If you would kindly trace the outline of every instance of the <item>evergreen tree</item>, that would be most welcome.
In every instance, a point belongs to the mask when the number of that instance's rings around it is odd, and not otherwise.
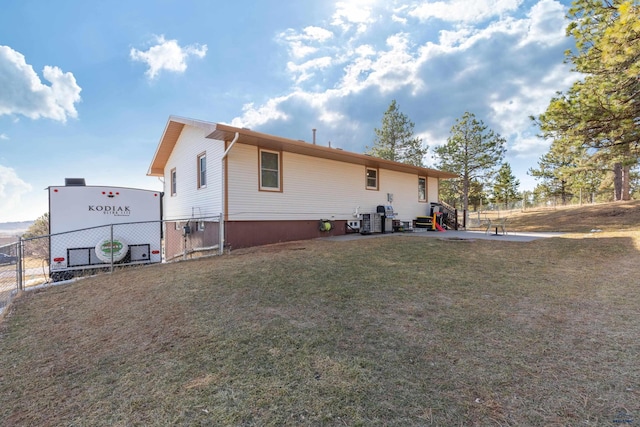
[[[615,176],[614,183],[616,200],[629,198],[630,189],[631,169],[640,155],[640,131],[639,127],[640,105],[637,101],[640,90],[640,6],[634,0],[575,0],[569,12],[570,24],[566,32],[576,40],[576,50],[568,52],[568,58],[574,65],[574,69],[584,75],[583,79],[577,82],[565,93],[560,93],[552,99],[546,111],[537,119],[544,137],[560,141],[565,145],[587,149],[592,154],[597,153],[600,162],[605,159],[609,169],[614,170]]]
[[[509,163],[503,163],[498,171],[493,187],[493,199],[495,203],[504,203],[506,209],[508,209],[510,203],[520,199],[518,189],[520,183],[513,174]]]
[[[451,184],[460,187],[463,210],[468,211],[472,182],[477,181],[481,183],[489,181],[494,174],[496,166],[500,164],[504,156],[506,140],[498,134],[487,128],[482,121],[478,121],[473,113],[465,112],[461,118],[457,119],[451,130],[451,134],[444,145],[437,147],[434,151],[438,167],[457,174],[461,176]]]
[[[34,222],[25,232],[22,236],[23,239],[33,239],[25,245],[26,250],[29,250],[27,255],[46,260],[49,256],[49,214],[45,213],[34,221]]]
[[[554,142],[551,146],[548,152],[543,155],[538,162],[538,169],[530,168],[528,174],[538,179],[542,180],[543,186],[539,188],[538,194],[544,190],[546,197],[560,197],[563,205],[566,204],[571,195],[568,186],[568,182],[571,171],[575,166],[570,150],[564,145]]]
[[[382,119],[382,127],[374,129],[376,135],[373,147],[366,147],[366,153],[378,157],[389,160],[420,166],[425,165],[423,160],[429,147],[423,145],[421,138],[414,136],[414,124],[405,114],[400,112],[396,101],[392,100]]]

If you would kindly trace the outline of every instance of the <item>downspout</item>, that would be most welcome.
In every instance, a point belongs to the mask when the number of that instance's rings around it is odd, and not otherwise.
[[[235,135],[229,146],[227,147],[222,156],[221,161],[221,211],[219,223],[219,255],[223,255],[224,251],[225,233],[225,226],[224,224],[226,212],[225,195],[225,183],[226,179],[225,174],[225,160],[229,152],[233,146],[239,138],[239,133],[235,131]]]

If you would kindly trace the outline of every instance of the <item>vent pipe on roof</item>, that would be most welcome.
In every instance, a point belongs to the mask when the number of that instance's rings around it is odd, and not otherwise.
[[[316,129],[314,128],[312,129],[313,135],[313,143],[315,146],[316,142]]]

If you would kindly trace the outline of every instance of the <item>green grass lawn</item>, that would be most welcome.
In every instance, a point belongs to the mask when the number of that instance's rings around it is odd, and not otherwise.
[[[307,241],[238,251],[226,256],[119,272],[23,295],[16,300],[0,327],[0,425],[79,426],[249,425],[412,426],[580,426],[640,424],[640,254],[640,232],[577,234],[527,243],[438,239],[396,236],[345,242]]]

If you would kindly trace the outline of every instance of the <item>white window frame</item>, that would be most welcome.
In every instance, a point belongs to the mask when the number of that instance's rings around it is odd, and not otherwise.
[[[206,188],[207,184],[207,178],[206,151],[197,156],[197,187],[198,189],[202,188]]]
[[[365,181],[366,189],[369,190],[376,190],[376,192],[379,188],[379,169],[371,167],[366,167],[365,170]],[[375,179],[375,186],[371,186],[370,183],[370,179]],[[371,171],[375,173],[375,177],[371,178],[369,175],[369,171]]]
[[[175,196],[177,193],[177,173],[176,168],[172,168],[170,172],[170,190],[171,196]]]
[[[418,176],[418,201],[422,202],[426,202],[427,200],[427,177],[422,176]],[[422,189],[420,184],[421,183],[422,180],[424,182],[424,186]],[[423,189],[423,195],[422,193],[421,195],[422,191]]]
[[[282,191],[282,153],[278,151],[269,150],[263,149],[259,149],[259,189],[262,191],[269,191],[278,192]],[[269,169],[263,168],[262,161],[262,157],[263,153],[273,154],[277,156],[277,161],[278,169]],[[276,172],[277,175],[276,180],[277,186],[275,187],[267,186],[263,185],[263,172]]]

